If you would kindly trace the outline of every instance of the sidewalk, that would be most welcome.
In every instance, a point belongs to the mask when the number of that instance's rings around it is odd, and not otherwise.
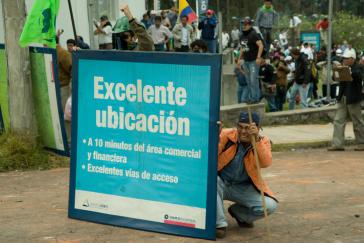
[[[323,142],[329,142],[332,140],[333,130],[333,123],[328,123],[330,124],[318,125],[314,124],[310,125],[297,125],[287,126],[267,127],[263,127],[263,134],[269,137],[275,145],[279,145],[302,144],[302,143],[313,144]],[[346,125],[345,136],[346,140],[354,140],[355,138],[353,131],[353,126],[351,122]]]

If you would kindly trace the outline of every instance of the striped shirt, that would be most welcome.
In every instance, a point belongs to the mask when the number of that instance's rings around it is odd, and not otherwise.
[[[256,25],[259,27],[267,28],[271,28],[278,23],[278,15],[276,11],[265,11],[261,9],[259,9],[257,13],[256,21]]]

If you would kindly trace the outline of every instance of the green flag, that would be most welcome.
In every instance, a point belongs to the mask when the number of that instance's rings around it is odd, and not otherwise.
[[[37,43],[44,44],[55,49],[56,45],[56,18],[58,13],[59,5],[59,0],[35,0],[35,1],[27,17],[26,22],[24,26],[23,31],[20,37],[19,43],[21,47],[25,47],[31,43]]]

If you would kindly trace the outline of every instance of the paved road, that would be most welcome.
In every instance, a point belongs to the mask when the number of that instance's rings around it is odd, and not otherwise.
[[[356,152],[352,151],[328,153],[324,150],[300,151],[274,153],[274,163],[272,167],[265,170],[264,175],[280,200],[279,209],[270,219],[272,227],[273,242],[292,243],[331,242],[335,243],[346,242],[364,242],[364,152]],[[68,219],[67,214],[69,169],[58,169],[49,171],[20,172],[0,173],[0,242],[133,242],[206,242],[206,241],[108,226]],[[227,238],[221,242],[263,242],[266,232],[264,226],[264,221],[258,221],[254,229],[240,229],[229,216],[229,226]]]

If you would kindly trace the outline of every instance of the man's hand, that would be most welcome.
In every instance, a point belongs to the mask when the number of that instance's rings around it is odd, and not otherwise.
[[[262,60],[262,58],[260,57],[256,59],[256,64],[259,66],[261,66]]]
[[[256,141],[258,140],[259,136],[259,130],[255,123],[251,123],[248,128],[247,131],[250,137],[254,137]]]
[[[127,17],[129,21],[133,19],[133,16],[130,10],[128,5],[126,4],[127,5],[123,5],[120,9],[123,13],[124,11],[125,16]]]

